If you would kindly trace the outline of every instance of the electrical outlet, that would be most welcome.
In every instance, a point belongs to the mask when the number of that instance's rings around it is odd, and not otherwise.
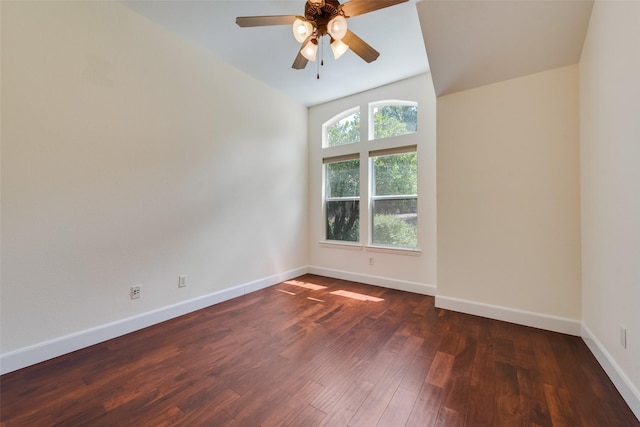
[[[187,285],[187,275],[180,275],[178,279],[178,287],[186,287]]]
[[[369,259],[369,265],[372,265],[370,266],[374,265],[374,259],[375,258],[371,257]]]
[[[139,299],[141,296],[141,285],[136,285],[131,287],[130,295],[131,299]]]
[[[625,350],[627,347],[627,329],[622,326],[621,325],[619,331],[620,344]]]

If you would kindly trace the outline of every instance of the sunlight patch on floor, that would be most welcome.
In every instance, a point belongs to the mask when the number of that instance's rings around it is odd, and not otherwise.
[[[311,297],[307,297],[307,299],[314,301],[320,302],[324,302],[324,300],[319,299]]]
[[[276,289],[277,291],[291,295],[296,295],[295,293],[280,289]]]
[[[331,294],[336,295],[342,296],[362,301],[370,301],[377,302],[384,301],[384,299],[380,298],[353,292],[342,290],[337,291],[331,292]]]
[[[290,280],[283,283],[287,284],[305,288],[313,290],[319,290],[327,288],[324,286],[314,284],[295,280]]]

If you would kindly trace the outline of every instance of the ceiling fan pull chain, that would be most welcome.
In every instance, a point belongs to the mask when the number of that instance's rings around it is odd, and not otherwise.
[[[323,44],[324,46],[323,39],[319,37],[318,41],[320,53],[319,52],[320,57],[320,61],[319,61],[316,63],[317,67],[317,80],[321,79],[320,78],[320,74],[319,72],[320,70],[320,66],[323,65]]]

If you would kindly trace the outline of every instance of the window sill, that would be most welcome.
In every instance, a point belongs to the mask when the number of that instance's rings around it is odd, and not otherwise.
[[[362,251],[363,245],[359,243],[342,242],[336,241],[319,241],[318,244],[322,247],[343,249],[357,251]]]
[[[421,256],[422,252],[419,248],[401,248],[382,246],[378,246],[366,245],[365,248],[367,252],[373,252],[395,254],[402,255],[417,256]]]

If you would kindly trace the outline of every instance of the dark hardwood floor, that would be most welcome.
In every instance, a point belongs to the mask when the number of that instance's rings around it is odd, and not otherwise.
[[[434,297],[420,295],[310,275],[293,280],[0,377],[1,426],[305,426],[598,426],[640,426],[634,416],[581,339],[434,308]],[[334,293],[340,290],[382,299],[365,301]]]

